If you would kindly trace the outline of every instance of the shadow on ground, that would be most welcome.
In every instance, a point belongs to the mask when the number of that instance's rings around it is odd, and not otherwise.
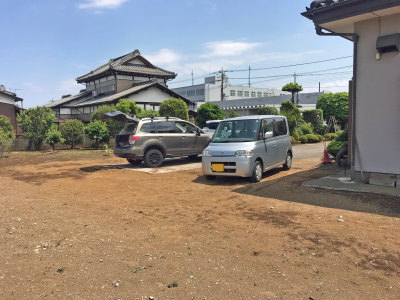
[[[80,168],[81,171],[88,172],[94,172],[103,170],[116,169],[140,170],[147,169],[152,169],[150,168],[145,167],[143,163],[139,165],[133,165],[128,163],[126,164],[104,165],[99,165],[84,167]],[[162,166],[158,167],[157,170],[161,170],[167,168],[183,166],[189,164],[197,163],[201,162],[201,157],[191,158],[183,157],[185,158],[173,158],[167,159],[163,162]]]
[[[333,191],[329,190],[305,187],[301,186],[303,182],[329,175],[338,170],[331,166],[322,166],[315,169],[297,173],[255,184],[246,184],[245,186],[235,189],[234,192],[241,194],[251,195],[259,197],[272,198],[280,200],[323,207],[375,214],[400,218],[400,197],[386,195],[340,191]],[[217,180],[214,184],[220,184]]]

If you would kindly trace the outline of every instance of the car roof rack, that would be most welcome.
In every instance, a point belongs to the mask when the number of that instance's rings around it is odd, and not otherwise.
[[[155,117],[151,116],[153,117],[145,117],[140,120],[143,120],[145,121],[150,120],[152,121],[157,120],[182,120],[179,118],[166,116],[164,117]]]

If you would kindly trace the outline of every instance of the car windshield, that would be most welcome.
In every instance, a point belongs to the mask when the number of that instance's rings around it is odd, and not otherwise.
[[[255,141],[258,137],[258,132],[259,128],[260,120],[256,119],[249,119],[245,120],[224,121],[220,123],[214,135],[212,142],[217,143],[242,142]]]

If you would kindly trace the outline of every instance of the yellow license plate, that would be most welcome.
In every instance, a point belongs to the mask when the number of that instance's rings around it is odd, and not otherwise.
[[[215,172],[224,172],[224,164],[212,164],[212,170]]]

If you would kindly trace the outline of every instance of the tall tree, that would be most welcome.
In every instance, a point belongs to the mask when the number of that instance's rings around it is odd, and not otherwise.
[[[291,100],[293,104],[295,104],[294,97],[295,93],[297,93],[303,90],[303,88],[300,84],[296,83],[289,83],[282,87],[282,91],[290,92],[292,95],[292,100]]]
[[[18,124],[24,130],[24,135],[30,142],[31,147],[35,150],[40,150],[42,144],[45,139],[47,133],[52,127],[52,126],[56,120],[56,116],[50,108],[42,106],[38,106],[35,108],[30,108],[26,110],[21,111],[17,118]]]
[[[322,109],[325,120],[329,121],[330,117],[335,117],[338,122],[343,126],[348,119],[349,101],[349,94],[346,92],[342,92],[340,93],[330,93],[321,95],[318,99],[316,107],[318,109]]]

